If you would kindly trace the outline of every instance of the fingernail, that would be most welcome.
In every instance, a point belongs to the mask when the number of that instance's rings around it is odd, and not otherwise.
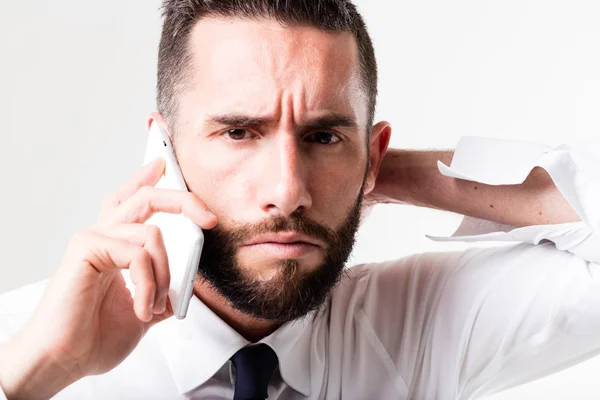
[[[154,303],[155,302],[151,301],[149,306],[148,309],[148,313],[151,317],[153,314]]]
[[[159,299],[157,306],[154,310],[154,314],[162,314],[166,309],[166,300],[167,300],[166,296],[164,296]]]

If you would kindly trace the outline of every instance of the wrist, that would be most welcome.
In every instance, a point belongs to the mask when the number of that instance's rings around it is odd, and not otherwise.
[[[40,351],[36,351],[31,342],[27,342],[22,334],[7,343],[0,345],[0,386],[9,400],[18,399],[48,399],[75,381],[65,369],[55,363],[53,359],[45,355]]]
[[[406,170],[402,166],[403,151],[396,149],[389,149],[382,159],[379,169],[375,185],[369,196],[374,202],[384,204],[396,203],[397,204],[408,203],[409,194],[406,182],[407,178]]]
[[[376,197],[383,203],[408,204],[432,208],[446,209],[447,203],[455,194],[454,180],[443,176],[439,172],[437,165],[438,159],[447,165],[451,163],[453,155],[452,151],[428,151],[391,149],[382,160],[374,192]]]
[[[385,155],[381,163],[378,176],[372,197],[377,199],[377,203],[392,204],[408,204],[420,206],[428,206],[423,201],[423,189],[422,184],[430,170],[429,165],[425,166],[422,158],[424,153],[412,150],[390,149]]]

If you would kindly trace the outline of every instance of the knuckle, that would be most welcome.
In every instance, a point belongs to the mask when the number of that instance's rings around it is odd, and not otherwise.
[[[106,267],[113,267],[117,265],[112,258],[111,251],[104,245],[99,243],[98,240],[101,235],[91,229],[87,229],[78,232],[73,236],[69,244],[68,259],[71,261],[84,261],[94,268],[99,266]]]
[[[149,251],[142,247],[141,246],[138,250],[138,254],[136,256],[140,261],[142,263],[145,265],[150,265],[152,261],[151,255],[150,255]]]
[[[105,210],[117,208],[121,203],[121,201],[117,198],[118,197],[114,194],[107,197],[102,201],[101,206],[102,209]]]
[[[145,201],[144,200],[136,209],[132,209],[130,213],[130,216],[128,220],[133,222],[142,219],[148,218],[152,213],[152,208],[151,204]]]
[[[69,244],[69,247],[78,247],[89,241],[91,239],[92,233],[90,230],[85,229],[77,232],[73,235]]]
[[[132,210],[133,213],[141,217],[149,216],[153,211],[152,200],[152,196],[154,192],[154,188],[150,186],[143,186],[136,192],[135,197],[135,201],[132,203],[135,205],[134,210]]]
[[[147,227],[149,237],[152,244],[157,245],[163,242],[163,237],[162,232],[158,226],[154,225],[146,225]]]

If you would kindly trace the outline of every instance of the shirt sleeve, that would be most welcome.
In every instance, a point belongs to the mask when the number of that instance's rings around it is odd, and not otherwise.
[[[472,399],[497,392],[558,371],[600,353],[600,244],[598,237],[600,222],[600,147],[592,145],[572,144],[551,148],[523,143],[476,138],[462,139],[451,167],[439,166],[443,174],[490,184],[512,184],[523,182],[531,169],[538,166],[546,169],[559,189],[581,218],[583,222],[545,226],[534,226],[518,229],[477,221],[459,230],[464,233],[470,230],[486,233],[433,239],[477,241],[488,240],[517,242],[490,248],[475,248],[456,253],[429,253],[381,264],[371,269],[363,307],[373,330],[403,379],[410,383],[410,398]],[[507,153],[513,157],[510,165],[502,164]],[[492,172],[493,165],[504,171],[496,175]]]
[[[582,222],[551,225],[537,225],[520,228],[497,224],[492,222],[466,217],[457,231],[450,237],[428,236],[430,239],[441,242],[446,241],[504,241],[537,244],[543,241],[552,241],[558,249],[570,252],[585,260],[600,263],[600,144],[570,143],[553,148],[537,144],[497,139],[491,139],[466,136],[459,141],[450,168],[439,162],[438,167],[443,175],[491,185],[521,184],[535,166],[546,170],[559,190],[580,218]]]

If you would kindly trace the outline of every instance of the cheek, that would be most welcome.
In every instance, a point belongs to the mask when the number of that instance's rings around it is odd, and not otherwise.
[[[209,146],[203,146],[205,151],[186,152],[180,156],[179,160],[181,167],[185,174],[186,182],[190,191],[197,195],[201,200],[205,202],[210,211],[216,214],[221,224],[226,222],[224,216],[228,219],[235,219],[236,211],[241,211],[240,204],[248,204],[247,197],[248,185],[243,183],[248,181],[240,174],[239,168],[234,168],[237,163],[225,162],[223,156],[216,156],[216,152],[210,150]]]
[[[364,165],[359,165],[365,161],[357,161],[349,163],[341,163],[322,168],[317,172],[311,174],[311,190],[314,212],[323,216],[324,220],[329,221],[334,224],[338,224],[346,218],[350,209],[354,204],[359,193],[363,179],[364,173]]]
[[[211,211],[216,214],[222,227],[238,223],[245,223],[266,217],[258,201],[257,194],[272,189],[264,180],[269,171],[268,157],[250,152],[230,152],[215,143],[187,143],[179,157],[180,163],[190,190],[203,200]],[[305,187],[311,196],[312,204],[306,216],[333,229],[346,218],[359,193],[365,170],[366,158],[358,152],[349,152],[345,154],[324,156],[308,156],[303,160],[306,164]]]

